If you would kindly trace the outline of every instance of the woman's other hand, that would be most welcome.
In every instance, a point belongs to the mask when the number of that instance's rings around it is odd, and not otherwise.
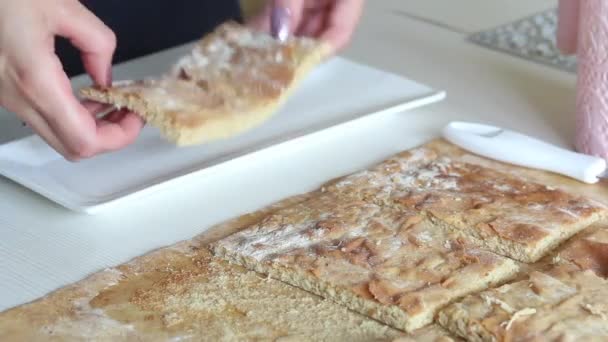
[[[329,43],[335,54],[343,49],[349,44],[359,22],[364,6],[364,0],[269,0],[264,9],[250,20],[249,24],[257,29],[269,32],[271,27],[271,15],[273,8],[284,9],[289,20],[290,33],[299,36],[305,36],[317,38]]]
[[[67,159],[74,160],[91,157],[97,154],[122,148],[135,140],[143,125],[143,121],[135,114],[123,111],[111,113],[103,119],[97,118],[97,114],[107,109],[103,105],[91,103],[81,103],[73,93],[70,81],[64,71],[61,63],[54,51],[55,37],[60,36],[67,38],[80,51],[85,69],[96,84],[107,85],[111,83],[111,63],[116,44],[115,34],[77,0],[5,0],[0,3],[0,105],[16,114],[50,145]]]

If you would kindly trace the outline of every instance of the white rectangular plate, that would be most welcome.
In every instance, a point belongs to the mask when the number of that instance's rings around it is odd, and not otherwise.
[[[444,98],[445,94],[405,78],[337,57],[321,66],[308,77],[288,101],[285,106],[268,121],[255,129],[233,138],[192,147],[178,148],[162,139],[154,127],[146,127],[136,142],[126,149],[76,163],[66,161],[36,136],[30,136],[0,145],[0,174],[71,210],[93,214],[118,204],[123,205],[127,202],[163,189],[178,180],[182,181],[209,171],[216,165],[289,140],[333,127],[370,115],[381,115],[398,112],[439,101]]]

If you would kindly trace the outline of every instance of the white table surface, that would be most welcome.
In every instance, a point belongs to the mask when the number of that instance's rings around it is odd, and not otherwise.
[[[455,1],[437,0],[377,0],[381,5],[412,17],[442,26],[457,32],[470,33],[486,29],[513,21],[537,12],[556,7],[557,0],[459,0]]]
[[[497,1],[475,0],[459,1],[429,0],[369,0],[363,20],[351,47],[345,52],[346,56],[447,91],[448,97],[443,102],[408,113],[412,125],[402,132],[410,145],[418,144],[438,134],[439,128],[453,119],[489,122],[525,132],[563,146],[569,146],[573,138],[574,122],[575,76],[564,72],[485,49],[467,42],[463,33],[493,26],[555,5],[554,1]],[[77,281],[98,270],[119,264],[151,250],[190,238],[219,222],[259,208],[288,196],[308,190],[326,180],[310,170],[310,160],[255,158],[246,170],[226,167],[222,171],[233,181],[219,184],[203,178],[142,201],[138,204],[97,216],[87,216],[70,212],[4,179],[0,179],[0,310],[35,299],[59,287]],[[341,175],[366,166],[380,156],[370,156],[366,160],[350,161],[349,156],[357,151],[357,144],[373,144],[374,136],[365,141],[354,141],[350,151],[325,148],[319,151],[317,163],[327,169],[326,174]],[[496,4],[494,9],[484,2]]]

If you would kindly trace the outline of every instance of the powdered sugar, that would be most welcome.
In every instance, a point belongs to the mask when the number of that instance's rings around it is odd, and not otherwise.
[[[417,238],[421,241],[425,243],[430,243],[433,239],[429,231],[427,230],[425,230],[416,235]]]
[[[206,47],[198,46],[193,49],[190,54],[177,61],[173,69],[174,74],[179,73],[182,69],[189,70],[195,70],[204,69],[208,66],[212,65],[216,70],[228,70],[231,66],[230,62],[234,55],[236,50],[224,41],[220,40],[215,40]]]
[[[283,251],[287,251],[310,246],[315,243],[315,236],[308,236],[302,233],[309,225],[304,224],[296,225],[290,224],[282,227],[282,229],[278,229],[266,234],[258,234],[243,241],[244,243],[239,245],[235,250],[242,254],[249,256],[257,260],[264,260],[270,255]]]
[[[514,188],[511,186],[507,184],[501,183],[496,183],[498,184],[493,184],[493,188],[501,192],[510,192],[514,191]]]
[[[410,151],[409,155],[406,159],[402,158],[400,158],[401,161],[406,163],[404,164],[410,167],[412,163],[413,164],[423,162],[427,162],[431,160],[431,151],[425,148],[417,148]]]
[[[125,324],[117,321],[111,318],[101,309],[95,309],[90,306],[90,298],[85,297],[77,299],[73,302],[74,312],[74,318],[67,319],[63,318],[59,319],[56,323],[41,328],[49,335],[68,336],[78,336],[85,339],[94,339],[100,337],[100,330],[106,332],[106,337],[126,337],[132,334],[135,330],[134,326],[130,324]]]
[[[407,188],[423,188],[439,190],[445,190],[456,191],[460,190],[458,182],[460,175],[450,171],[450,161],[447,159],[441,159],[430,163],[417,169],[412,170],[402,175],[397,176],[393,178],[400,187]]]
[[[580,215],[567,208],[563,207],[556,207],[556,209],[560,212],[565,214],[573,218],[579,218],[580,216]]]
[[[226,25],[221,27],[212,35],[195,46],[188,55],[183,57],[174,63],[171,76],[176,77],[184,70],[188,71],[188,76],[198,79],[209,78],[218,73],[228,73],[236,75],[245,73],[251,77],[255,77],[255,73],[263,69],[263,65],[294,63],[285,54],[283,44],[266,33],[251,31],[235,25]],[[292,46],[311,50],[317,47],[317,42],[311,39],[298,37],[297,41],[292,42]],[[240,60],[247,60],[247,63],[236,62]],[[250,67],[257,63],[260,67]],[[260,77],[265,76],[260,73]]]
[[[532,210],[535,211],[541,211],[546,210],[546,205],[545,205],[538,203],[529,203],[527,206],[527,208]]]
[[[319,223],[332,217],[331,213],[325,212],[314,218],[298,223],[292,223],[278,226],[272,229],[245,231],[236,236],[239,240],[238,244],[234,247],[235,251],[261,261],[275,254],[284,254],[297,249],[307,248],[316,244],[326,239],[327,233],[323,227],[318,227]],[[379,208],[372,205],[368,205],[364,215],[350,225],[341,238],[343,240],[353,239],[363,235],[369,219],[377,212]]]

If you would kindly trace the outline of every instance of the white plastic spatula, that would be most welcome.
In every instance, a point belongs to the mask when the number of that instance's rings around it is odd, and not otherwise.
[[[574,152],[558,147],[520,133],[492,126],[474,123],[462,122],[451,122],[442,131],[443,137],[448,141],[466,150],[484,157],[516,165],[548,171],[560,174],[591,184],[598,182],[600,178],[606,178],[607,164],[604,159]]]

